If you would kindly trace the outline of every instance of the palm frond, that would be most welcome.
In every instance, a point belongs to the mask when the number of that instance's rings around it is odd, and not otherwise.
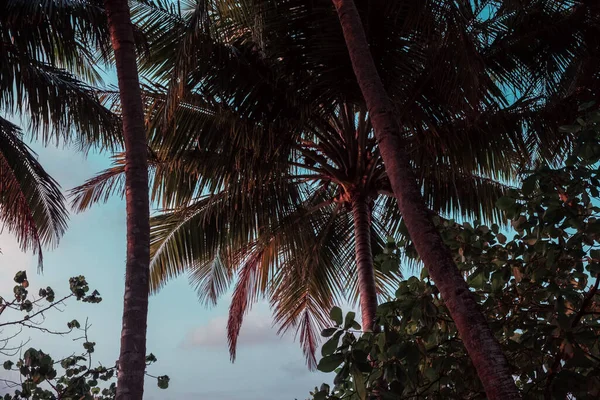
[[[19,115],[29,115],[31,130],[47,144],[51,141],[67,143],[78,142],[85,149],[94,146],[102,148],[114,149],[121,145],[119,119],[101,104],[95,89],[78,80],[68,72],[35,60],[20,58],[18,64],[10,63],[5,66],[6,70],[0,81],[0,104],[4,110]],[[77,137],[72,134],[73,128],[80,132]]]
[[[23,250],[32,250],[38,254],[40,269],[42,265],[42,245],[55,246],[66,229],[68,215],[65,205],[65,201],[58,184],[42,167],[37,161],[34,153],[23,143],[21,130],[15,125],[0,117],[0,219],[5,227],[14,234]]]
[[[69,196],[71,199],[71,207],[77,212],[82,212],[88,209],[94,204],[101,202],[106,202],[114,195],[119,195],[123,199],[125,188],[125,165],[122,157],[116,156],[115,166],[106,170],[92,178],[88,180],[83,184],[69,191]]]
[[[78,143],[84,150],[93,147],[113,150],[121,145],[119,118],[103,107],[94,86],[102,83],[98,69],[96,52],[106,53],[110,47],[110,43],[106,18],[101,2],[94,0],[46,0],[38,2],[19,0],[9,0],[0,4],[0,60],[3,70],[0,80],[0,108],[5,112],[13,113],[20,117],[28,116],[35,139],[40,138],[45,142]]]
[[[341,302],[346,296],[346,288],[339,276],[353,268],[353,262],[348,263],[348,255],[352,255],[351,243],[347,238],[353,230],[352,224],[347,214],[340,214],[340,205],[331,205],[310,216],[312,230],[305,231],[303,240],[294,242],[294,247],[288,246],[288,253],[274,278],[270,300],[274,313],[274,319],[280,333],[295,329],[299,337],[309,368],[316,368],[315,352],[320,340],[317,333],[328,325],[327,316],[332,306]]]
[[[189,267],[189,276],[190,284],[196,289],[200,299],[205,299],[205,304],[214,306],[223,293],[229,288],[233,279],[232,270],[220,259],[218,251],[216,257],[209,263],[202,265],[193,265]]]
[[[502,224],[506,221],[502,213],[495,205],[497,200],[504,195],[512,188],[511,183],[496,180],[467,171],[461,171],[444,164],[437,164],[436,168],[417,170],[425,200],[433,214],[438,214],[450,218],[461,218],[469,220],[476,219],[490,223],[494,222]],[[379,201],[375,211],[378,215],[382,225],[387,227],[394,237],[398,232],[402,218],[392,196],[386,196]]]
[[[13,49],[21,56],[33,59],[85,75],[93,71],[85,67],[93,57],[95,49],[102,54],[108,54],[110,47],[110,39],[106,17],[102,1],[98,0],[45,0],[33,2],[25,0],[5,0],[0,6],[0,20],[1,34],[5,43],[2,50]]]
[[[270,267],[277,255],[276,240],[265,242],[263,241],[255,246],[252,246],[253,250],[245,260],[239,260],[243,263],[239,270],[230,308],[227,326],[228,343],[231,360],[235,361],[237,350],[237,342],[245,315],[250,311],[252,304],[256,303],[261,295],[264,295],[265,289],[261,282],[265,281],[261,277],[267,275]]]
[[[178,275],[193,265],[204,268],[216,258],[218,253],[222,263],[234,269],[249,249],[248,244],[259,238],[263,229],[275,226],[294,211],[301,200],[297,189],[292,185],[281,186],[276,182],[272,184],[254,188],[252,191],[224,190],[212,195],[205,195],[191,205],[152,218],[151,249],[152,258],[151,267],[151,287],[156,291],[170,278]]]

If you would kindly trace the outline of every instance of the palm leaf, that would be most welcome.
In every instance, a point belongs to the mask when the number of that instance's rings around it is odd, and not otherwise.
[[[23,250],[32,250],[38,254],[40,269],[42,265],[42,245],[55,246],[66,229],[68,216],[65,204],[65,200],[56,181],[51,177],[47,173],[37,161],[35,155],[21,140],[22,134],[19,128],[8,121],[0,117],[0,219],[5,227],[15,235]]]
[[[113,149],[121,144],[118,119],[100,104],[96,91],[90,84],[100,84],[101,80],[96,65],[95,50],[105,53],[110,46],[105,14],[101,2],[78,0],[46,0],[34,3],[22,0],[7,0],[0,5],[0,39],[4,43],[0,48],[0,60],[3,70],[0,80],[0,107],[6,112],[15,113],[19,116],[28,115],[33,132],[47,143],[53,140],[57,142],[78,143],[85,149],[94,146]],[[79,136],[73,135],[73,129],[78,130]]]
[[[32,131],[46,143],[52,140],[68,143],[79,142],[83,148],[97,146],[113,149],[121,144],[119,119],[101,104],[95,89],[79,81],[69,73],[45,63],[20,57],[17,62],[6,65],[0,83],[0,105],[6,111],[20,115],[27,113],[30,117]],[[77,129],[80,135],[73,139],[72,129]]]

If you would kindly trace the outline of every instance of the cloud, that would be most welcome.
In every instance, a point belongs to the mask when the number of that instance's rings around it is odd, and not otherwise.
[[[272,327],[272,320],[271,316],[264,314],[250,314],[244,320],[238,341],[238,347],[251,346],[256,346],[268,344],[270,345],[286,341],[285,336],[278,336],[275,328]],[[227,316],[221,316],[212,319],[206,324],[196,328],[189,332],[186,336],[183,343],[184,347],[227,348]]]

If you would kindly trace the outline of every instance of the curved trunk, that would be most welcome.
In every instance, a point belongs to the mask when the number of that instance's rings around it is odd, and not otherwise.
[[[122,110],[123,127],[126,155],[125,176],[126,184],[127,234],[127,247],[124,304],[116,399],[121,400],[142,400],[145,370],[146,338],[149,286],[149,246],[150,241],[147,150],[147,141],[144,124],[144,118],[136,60],[133,32],[127,0],[105,0],[105,4],[113,49],[114,49]]]
[[[421,258],[442,295],[480,379],[490,400],[502,400],[521,399],[520,394],[511,375],[509,366],[500,346],[479,309],[466,283],[456,267],[451,254],[434,225],[422,197],[407,155],[402,146],[399,128],[395,119],[393,106],[386,93],[375,66],[356,7],[353,0],[333,0],[338,14],[356,77],[368,108],[375,133],[390,182],[409,233]]]
[[[357,196],[352,199],[352,204],[353,220],[355,236],[355,254],[357,267],[358,279],[359,299],[361,310],[363,330],[373,331],[377,304],[376,286],[374,274],[373,257],[371,247],[370,221],[371,215],[371,211],[369,205],[365,199]]]

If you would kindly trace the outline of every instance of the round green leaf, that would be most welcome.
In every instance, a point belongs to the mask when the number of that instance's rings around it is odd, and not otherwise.
[[[344,354],[332,354],[321,359],[317,367],[318,370],[327,373],[332,372],[343,362],[344,358]]]
[[[339,307],[335,306],[337,307],[333,307],[330,312],[330,317],[337,325],[341,325],[343,321],[343,316],[342,311]]]

